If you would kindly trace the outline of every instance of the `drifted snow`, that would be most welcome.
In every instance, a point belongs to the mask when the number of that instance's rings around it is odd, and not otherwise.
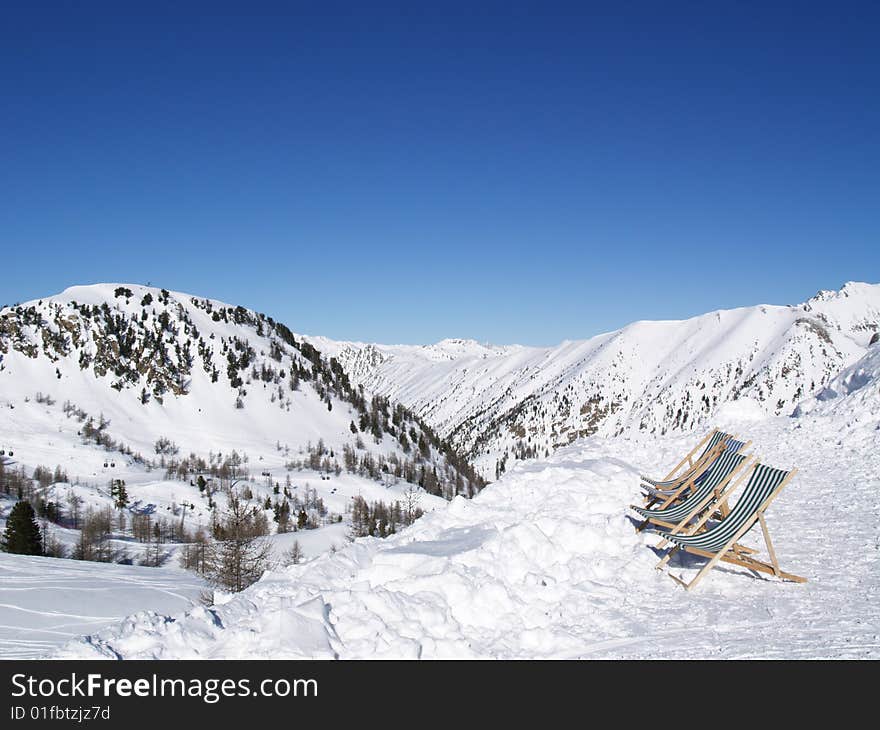
[[[103,634],[66,645],[56,656],[147,658],[358,658],[527,657],[880,658],[880,461],[875,414],[855,424],[831,418],[743,420],[735,430],[754,441],[756,452],[770,465],[801,470],[766,515],[782,569],[809,577],[807,585],[787,583],[732,566],[717,567],[692,594],[656,571],[655,536],[635,533],[625,505],[637,499],[639,470],[660,476],[695,443],[696,435],[671,437],[587,438],[543,461],[522,463],[471,501],[459,499],[421,519],[405,532],[385,540],[368,538],[294,568],[269,574],[249,589],[212,608],[198,608],[174,619],[143,611]],[[683,562],[673,560],[673,571],[690,578],[704,561],[686,555]],[[759,531],[752,531],[744,542],[764,550]]]
[[[845,416],[848,412],[857,417],[873,413],[880,407],[880,343],[869,347],[865,355],[850,366],[844,369],[824,388],[814,397],[806,400],[797,407],[796,414],[803,415],[810,412],[819,415],[839,414]]]
[[[720,406],[716,412],[714,420],[718,425],[723,427],[749,421],[760,421],[764,419],[768,416],[767,408],[762,403],[750,398],[741,398],[741,399],[725,403]]]

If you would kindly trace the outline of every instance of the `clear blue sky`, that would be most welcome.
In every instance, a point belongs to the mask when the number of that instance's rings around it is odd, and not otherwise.
[[[121,281],[159,285],[254,307],[287,323],[294,331],[381,342],[430,342],[447,336],[540,345],[589,336],[637,319],[685,317],[718,308],[760,303],[793,303],[849,280],[880,281],[880,15],[877,3],[587,3],[238,3],[4,3],[0,9],[0,304],[39,298],[77,283]]]

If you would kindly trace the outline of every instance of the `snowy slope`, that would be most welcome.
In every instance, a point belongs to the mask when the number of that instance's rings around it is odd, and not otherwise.
[[[246,309],[157,288],[120,284],[72,287],[57,296],[0,309],[0,455],[6,468],[31,476],[37,467],[59,468],[66,477],[39,488],[37,496],[61,504],[70,523],[69,499],[80,498],[83,512],[111,507],[110,481],[124,479],[131,503],[124,510],[130,521],[136,513],[192,529],[210,522],[212,501],[195,484],[198,475],[218,474],[218,486],[236,478],[253,493],[256,504],[283,502],[283,487],[292,501],[312,491],[328,510],[324,522],[346,515],[353,497],[392,503],[413,485],[420,493],[418,506],[426,511],[456,493],[470,494],[480,488],[469,469],[407,410],[352,385],[339,366],[271,318]],[[144,548],[131,540],[130,525],[115,536],[125,557],[138,561]],[[303,540],[305,549],[335,545],[340,537],[338,527],[327,535]],[[0,491],[0,528],[17,495]],[[49,528],[60,542],[71,548],[77,537],[61,528]],[[222,510],[226,496],[218,490],[213,501]],[[346,449],[358,465],[348,468]],[[270,526],[274,526],[272,509],[265,509]],[[160,453],[158,442],[170,444]]]
[[[822,388],[842,369],[862,356],[873,334],[880,330],[880,285],[849,282],[839,291],[823,291],[799,306],[758,306],[714,312],[683,321],[644,321],[583,341],[567,341],[553,348],[493,347],[470,341],[446,341],[427,347],[369,345],[310,338],[323,350],[336,356],[353,380],[405,404],[473,460],[487,477],[494,478],[496,464],[522,456],[544,456],[577,438],[596,433],[607,435],[642,430],[652,434],[686,430],[709,422],[721,404],[744,397],[758,401],[767,414],[788,414],[802,400]]]
[[[259,444],[259,453],[249,452],[251,458],[276,464],[322,440],[338,461],[343,447],[356,441],[350,427],[365,412],[371,415],[371,392],[361,393],[333,362],[270,317],[243,308],[154,288],[119,283],[69,288],[57,296],[0,310],[0,406],[15,407],[41,393],[56,400],[58,411],[66,400],[95,419],[102,413],[110,422],[109,432],[136,454],[151,458],[157,438],[170,438],[181,448],[181,455],[241,451],[244,444]],[[408,451],[399,441],[404,431],[426,436],[430,443],[429,460],[437,466],[440,481],[454,482],[456,468],[447,462],[440,444],[408,413],[392,424],[390,411],[381,413],[377,444],[369,433],[364,436],[373,454],[406,458]],[[31,431],[29,424],[20,421],[15,428]],[[46,427],[45,418],[36,429]]]
[[[880,342],[869,347],[864,356],[838,374],[817,394],[798,405],[796,415],[811,413],[818,415],[852,414],[855,420],[879,415],[870,406],[880,403]]]
[[[171,613],[184,610],[196,604],[205,584],[196,574],[173,568],[150,568],[104,564],[0,553],[0,659],[34,658],[78,635],[89,633],[118,622],[132,612],[147,609]]]
[[[638,497],[638,472],[661,473],[694,443],[698,434],[592,436],[560,450],[548,459],[521,463],[470,501],[458,498],[387,540],[365,539],[300,566],[273,573],[222,605],[194,610],[171,619],[145,611],[86,641],[71,642],[56,654],[65,657],[182,658],[520,657],[880,658],[880,432],[867,416],[878,417],[878,403],[864,403],[862,423],[853,425],[851,416],[764,417],[757,402],[745,399],[719,413],[719,422],[754,441],[756,453],[773,466],[800,468],[799,474],[766,515],[782,568],[809,578],[807,584],[784,583],[728,564],[712,572],[696,592],[688,593],[654,569],[656,536],[636,533],[626,507]],[[696,557],[673,561],[673,570],[688,577],[704,563]],[[764,551],[759,531],[752,531],[744,541]]]

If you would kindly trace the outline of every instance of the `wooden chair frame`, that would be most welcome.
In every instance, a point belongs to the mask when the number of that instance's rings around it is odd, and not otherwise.
[[[708,573],[720,561],[726,562],[773,575],[779,578],[800,583],[808,582],[806,578],[781,571],[769,533],[764,515],[766,511],[782,490],[797,473],[797,469],[792,469],[782,481],[718,552],[714,553],[687,546],[676,545],[657,565],[656,569],[661,570],[680,549],[699,556],[709,558],[708,562],[688,584],[669,572],[669,576],[687,590],[692,590]],[[736,543],[750,530],[756,521],[760,521],[764,541],[771,559],[770,563],[759,561],[750,555],[756,551]],[[715,511],[707,509],[703,516],[686,534],[693,534],[702,527]],[[757,458],[750,468],[743,473],[734,486],[727,490],[725,497],[729,495],[743,479],[759,465]],[[670,532],[677,533],[700,508],[699,504],[693,512]],[[665,538],[657,547],[663,548],[669,541]],[[707,503],[714,495],[708,495],[707,499],[700,501]]]
[[[686,463],[689,467],[694,466],[693,458],[698,451],[710,440],[713,435],[719,431],[719,428],[714,428],[664,477],[661,481],[670,481],[678,472]]]
[[[726,487],[741,469],[748,469],[751,457],[746,457],[702,500],[695,507],[680,523],[673,523],[667,522],[655,517],[648,517],[636,528],[637,532],[641,532],[650,524],[669,528],[674,532],[678,532],[686,523],[703,510],[709,508],[714,499],[716,503],[717,510],[722,518],[730,512],[727,503],[727,499],[720,501],[725,492]],[[668,498],[657,510],[663,510],[672,505],[678,498],[687,485],[686,483],[673,495]],[[741,451],[750,445],[752,441],[748,441],[740,450]],[[693,478],[689,483],[693,489]],[[736,483],[740,483],[742,476]]]
[[[659,509],[665,508],[675,500],[682,498],[682,493],[689,487],[693,490],[693,482],[710,467],[726,448],[726,442],[721,442],[699,459],[694,466],[689,467],[688,477],[675,490],[671,495],[663,494],[647,494],[644,508],[649,508],[666,498],[666,500]],[[740,447],[737,453],[742,453],[753,443],[750,439]],[[731,434],[731,438],[738,441],[738,434]]]

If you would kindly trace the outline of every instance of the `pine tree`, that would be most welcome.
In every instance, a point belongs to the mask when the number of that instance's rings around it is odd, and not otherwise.
[[[121,479],[111,480],[111,495],[114,499],[114,505],[120,510],[125,508],[128,504],[129,500],[125,486],[125,481]]]
[[[270,566],[271,554],[271,544],[263,537],[266,533],[266,527],[257,519],[261,513],[250,507],[234,493],[228,500],[228,508],[223,521],[215,527],[215,540],[210,544],[206,559],[206,575],[213,583],[230,592],[238,592],[257,581]]]
[[[2,549],[9,553],[28,555],[43,555],[42,539],[32,506],[27,502],[22,500],[17,502],[12,509],[7,520]]]

